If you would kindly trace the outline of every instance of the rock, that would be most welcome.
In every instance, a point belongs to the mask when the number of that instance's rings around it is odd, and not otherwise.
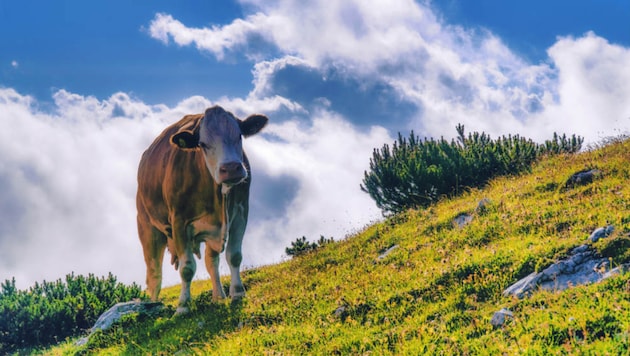
[[[479,201],[475,211],[478,214],[482,214],[486,212],[491,204],[492,204],[491,200],[487,198],[484,198]]]
[[[539,289],[554,291],[561,291],[573,286],[599,282],[609,277],[624,272],[624,266],[619,267],[618,271],[606,271],[609,267],[609,262],[607,258],[603,258],[598,256],[595,250],[590,249],[589,245],[582,245],[572,250],[571,255],[567,258],[551,265],[539,273],[534,272],[510,286],[503,291],[503,296],[515,296],[518,298],[522,298]]]
[[[605,238],[607,237],[614,232],[614,227],[613,225],[609,225],[607,226],[598,228],[592,232],[592,233],[588,238],[591,242],[595,242],[599,240],[601,238]]]
[[[594,178],[598,177],[602,175],[601,171],[597,169],[585,169],[574,174],[567,180],[565,184],[565,188],[569,188],[581,185],[585,185],[591,183],[594,179]]]
[[[604,279],[619,275],[625,273],[628,267],[628,264],[624,264],[614,268],[606,272],[602,275],[602,279]]]
[[[382,253],[377,257],[377,261],[378,259],[379,261],[385,259],[392,251],[396,250],[399,246],[400,245],[394,245],[392,246]]]
[[[345,313],[346,311],[346,306],[344,305],[340,306],[332,313],[336,316],[339,317]]]
[[[490,321],[491,325],[495,327],[495,328],[504,325],[507,319],[512,318],[513,318],[513,313],[509,310],[505,308],[502,308],[502,309],[494,313]]]
[[[333,315],[341,320],[342,322],[346,320],[349,314],[346,305],[340,305],[333,313]]]
[[[88,336],[81,339],[76,342],[77,347],[86,343],[91,335],[98,330],[105,330],[112,326],[117,321],[121,319],[125,315],[132,313],[146,314],[153,315],[161,311],[164,306],[161,302],[145,302],[138,300],[127,302],[122,302],[115,305],[101,315],[97,320],[90,330],[90,334]]]
[[[473,217],[473,216],[467,213],[462,213],[458,215],[453,219],[453,226],[459,228],[461,228],[468,224],[472,221]]]
[[[503,295],[506,296],[513,295],[519,298],[521,298],[530,292],[535,289],[538,284],[538,280],[540,279],[540,274],[535,272],[534,272],[529,275],[523,278],[507,288],[503,291]]]

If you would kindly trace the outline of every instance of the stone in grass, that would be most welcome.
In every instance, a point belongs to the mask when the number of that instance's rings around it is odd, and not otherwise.
[[[467,225],[473,220],[473,216],[467,213],[463,213],[458,215],[453,219],[453,226],[458,228],[462,228]]]
[[[394,245],[392,246],[378,256],[377,259],[379,261],[384,259],[391,253],[398,248],[399,248],[399,245]]]
[[[592,283],[596,283],[615,275],[620,274],[625,272],[627,266],[620,266],[614,269],[610,270],[610,262],[608,258],[599,256],[596,250],[591,249],[589,245],[582,245],[573,249],[568,257],[553,264],[540,272],[534,272],[510,286],[503,293],[504,296],[514,296],[518,298],[522,298],[527,296],[539,289],[553,291],[561,291],[574,286]]]
[[[602,176],[602,171],[595,169],[586,169],[573,174],[565,183],[565,188],[571,188],[576,186],[585,185],[593,182],[594,179]]]
[[[609,225],[607,226],[598,228],[592,232],[592,233],[588,238],[591,242],[595,242],[602,238],[608,237],[614,231],[614,227],[613,225]]]
[[[105,330],[111,327],[115,322],[119,320],[125,315],[133,313],[146,314],[153,315],[161,311],[164,306],[161,302],[145,302],[138,300],[134,300],[134,301],[118,303],[102,314],[97,320],[94,325],[90,330],[90,334],[86,337],[79,339],[76,343],[77,346],[81,346],[86,343],[91,335],[98,330]]]
[[[469,213],[459,213],[452,221],[452,225],[456,228],[462,228],[470,223],[473,219],[473,215]],[[491,200],[487,198],[482,198],[478,203],[475,209],[475,214],[482,215],[488,212],[489,208],[492,204]]]
[[[483,214],[487,212],[492,202],[491,200],[487,198],[484,198],[479,201],[475,210],[476,213],[479,214]]]
[[[513,318],[513,313],[509,310],[505,308],[502,308],[502,309],[494,313],[490,321],[491,325],[496,328],[500,327],[505,324],[505,323],[508,319]]]

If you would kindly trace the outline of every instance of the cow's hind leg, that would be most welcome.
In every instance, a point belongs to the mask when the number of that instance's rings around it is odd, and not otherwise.
[[[162,263],[166,246],[167,240],[166,236],[158,230],[148,224],[145,224],[139,220],[138,225],[139,234],[143,249],[144,257],[146,265],[146,281],[148,293],[152,301],[157,301],[159,295],[161,290],[162,276]]]

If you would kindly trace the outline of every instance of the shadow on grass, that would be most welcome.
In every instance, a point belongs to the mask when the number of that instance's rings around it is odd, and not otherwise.
[[[77,354],[93,354],[105,349],[118,353],[127,355],[146,354],[173,354],[180,351],[186,354],[196,348],[202,348],[213,343],[216,338],[237,330],[242,324],[243,317],[242,312],[245,300],[229,300],[214,302],[211,292],[202,294],[193,300],[188,314],[174,316],[174,307],[168,306],[157,316],[135,315],[127,315],[111,328],[105,331],[98,331],[91,336],[89,342]]]

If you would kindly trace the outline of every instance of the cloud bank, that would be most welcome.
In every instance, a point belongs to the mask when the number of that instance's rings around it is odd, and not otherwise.
[[[372,149],[392,142],[395,132],[413,130],[422,136],[454,136],[456,123],[464,123],[468,130],[485,131],[493,136],[515,132],[542,141],[556,132],[577,133],[593,143],[606,136],[627,132],[630,125],[630,49],[610,42],[591,31],[579,37],[560,37],[547,51],[547,61],[532,64],[512,52],[502,40],[488,31],[444,23],[429,5],[409,0],[387,1],[304,2],[289,0],[263,1],[241,1],[247,15],[224,26],[192,28],[167,13],[156,14],[146,30],[147,36],[167,45],[191,46],[220,60],[245,60],[252,64],[252,86],[247,97],[189,98],[173,106],[147,104],[123,92],[101,99],[60,90],[55,93],[52,108],[42,110],[37,101],[10,88],[0,88],[0,119],[6,129],[0,130],[0,281],[15,275],[22,288],[42,279],[56,279],[69,272],[105,274],[111,270],[121,281],[144,283],[144,264],[135,226],[136,169],[142,152],[162,129],[186,114],[199,112],[216,103],[242,117],[258,111],[267,114],[272,122],[261,134],[243,141],[253,167],[252,206],[244,250],[244,265],[253,266],[279,261],[290,242],[303,235],[313,240],[322,235],[339,239],[381,216],[370,198],[359,190],[363,172],[367,169]],[[179,283],[176,273],[166,265],[165,284]],[[197,278],[207,277],[200,263]]]
[[[120,92],[103,101],[61,90],[54,94],[54,112],[41,112],[34,100],[11,89],[0,89],[0,112],[7,129],[0,133],[0,232],[0,277],[3,281],[14,276],[22,289],[36,281],[57,279],[70,272],[103,275],[111,271],[122,281],[144,283],[144,263],[137,235],[135,201],[137,164],[143,151],[165,127],[189,113],[203,112],[206,107],[216,104],[234,108],[236,112],[278,111],[286,100],[229,100],[213,102],[201,97],[190,98],[171,108],[163,105],[150,106]],[[322,234],[339,238],[379,216],[366,195],[357,194],[359,179],[368,162],[369,156],[356,157],[341,153],[356,150],[369,151],[375,143],[391,140],[385,129],[376,127],[366,132],[360,132],[333,113],[322,111],[312,116],[311,124],[304,125],[291,121],[270,124],[263,135],[246,140],[244,144],[254,170],[252,210],[244,255],[247,266],[278,262],[287,244],[298,236]],[[165,285],[177,283],[179,276],[165,263]],[[196,278],[208,277],[201,264]],[[301,111],[299,107],[289,105],[286,111]],[[338,198],[346,196],[344,204],[339,204]]]
[[[149,26],[151,36],[167,44],[172,42],[180,46],[194,45],[201,51],[213,54],[220,60],[230,53],[243,53],[254,61],[255,86],[252,91],[254,96],[279,95],[308,108],[325,103],[355,124],[378,123],[393,131],[412,128],[423,134],[452,136],[456,123],[464,123],[470,128],[496,134],[518,132],[543,141],[554,131],[570,131],[595,142],[594,132],[604,135],[627,128],[630,111],[627,96],[630,68],[624,65],[628,59],[628,49],[611,43],[591,32],[578,38],[562,37],[548,50],[548,60],[542,63],[529,63],[512,52],[500,38],[484,29],[470,29],[442,22],[429,5],[411,0],[389,1],[348,1],[333,4],[325,1],[302,2],[295,0],[264,1],[249,0],[241,2],[251,13],[227,25],[208,28],[189,28],[168,14],[157,14]],[[372,105],[371,114],[365,112],[366,105]]]

